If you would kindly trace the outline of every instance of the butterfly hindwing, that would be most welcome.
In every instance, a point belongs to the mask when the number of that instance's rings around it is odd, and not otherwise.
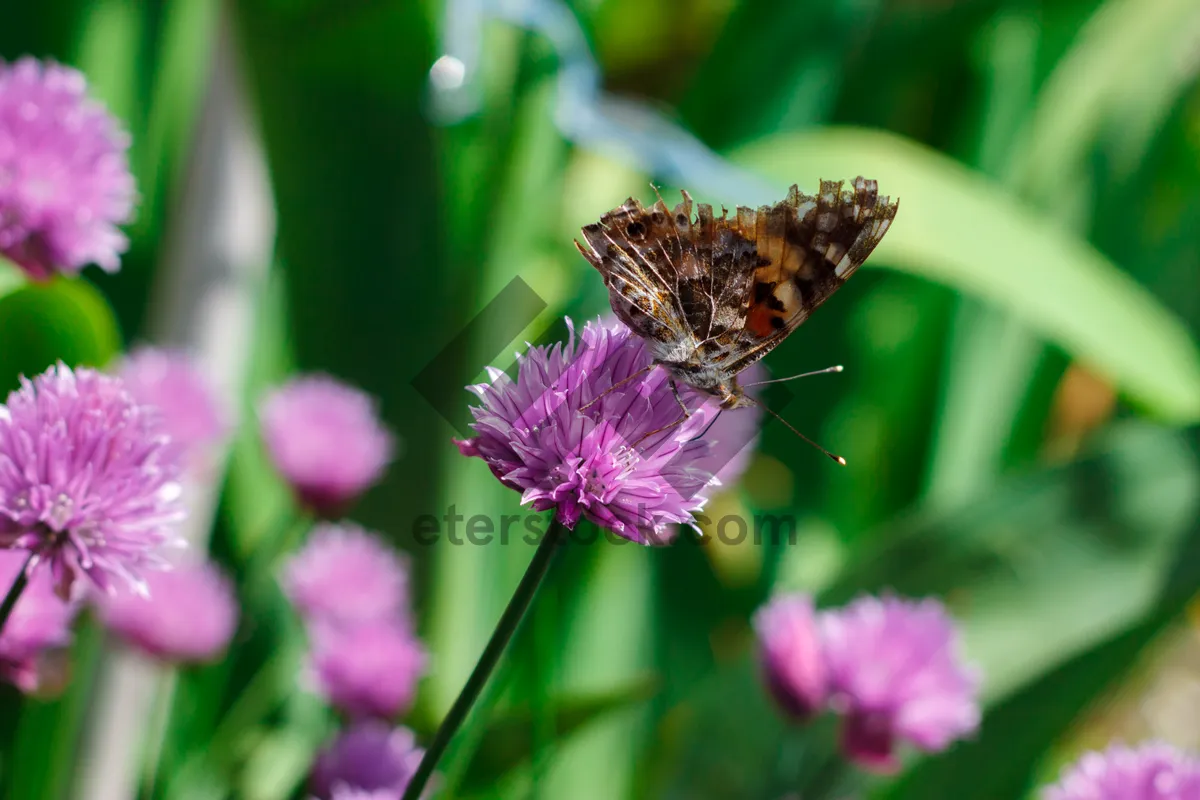
[[[878,195],[877,182],[858,177],[850,190],[843,190],[842,182],[822,181],[818,196],[803,195],[794,185],[785,200],[771,207],[762,207],[751,217],[738,212],[738,224],[743,235],[753,238],[760,259],[754,273],[752,294],[743,326],[733,345],[718,360],[724,370],[736,375],[779,344],[849,279],[882,239],[896,213],[898,204]],[[747,227],[753,222],[753,234]]]

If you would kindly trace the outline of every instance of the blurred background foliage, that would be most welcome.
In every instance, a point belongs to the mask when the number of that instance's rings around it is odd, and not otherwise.
[[[409,724],[427,737],[455,696],[532,551],[524,543],[420,546],[412,534],[419,515],[516,514],[519,499],[450,445],[469,398],[461,389],[526,341],[558,337],[564,313],[582,319],[607,310],[601,283],[570,244],[579,227],[626,198],[686,187],[700,200],[728,206],[776,201],[790,184],[866,174],[902,203],[897,222],[864,271],[766,362],[780,376],[843,362],[846,375],[791,384],[785,416],[849,460],[839,470],[770,421],[746,478],[714,501],[712,516],[777,514],[797,521],[795,540],[646,549],[608,544],[570,549],[493,688],[442,766],[445,797],[780,798],[803,778],[812,796],[1022,798],[1086,744],[1152,735],[1197,748],[1200,644],[1187,612],[1200,581],[1200,357],[1200,7],[1192,0],[827,0],[446,0],[445,4],[378,0],[45,0],[4,6],[0,57],[48,56],[79,67],[133,134],[132,161],[143,199],[122,272],[30,288],[6,275],[0,290],[0,379],[8,385],[56,360],[102,365],[131,342],[206,342],[186,302],[169,305],[172,271],[231,236],[203,186],[241,156],[204,145],[229,108],[213,99],[222,79],[240,95],[269,176],[262,252],[229,284],[251,311],[252,327],[232,344],[245,358],[239,391],[243,422],[217,508],[211,550],[237,573],[281,520],[286,499],[255,444],[253,406],[263,388],[293,369],[329,371],[376,394],[403,447],[387,478],[353,514],[412,554],[421,629],[434,661]],[[831,602],[882,589],[943,596],[964,623],[969,654],[986,672],[986,718],[979,737],[941,757],[912,761],[898,779],[838,784],[816,737],[785,731],[754,679],[748,616],[775,590],[806,589]],[[244,635],[224,663],[182,674],[146,719],[131,711],[125,725],[149,732],[135,780],[142,798],[294,798],[332,720],[298,685],[299,633],[278,597],[246,596]],[[88,730],[109,651],[93,629],[78,637],[73,686],[57,701],[3,699],[22,745],[3,769],[4,797],[97,797],[86,787]],[[476,318],[517,277],[542,301]]]

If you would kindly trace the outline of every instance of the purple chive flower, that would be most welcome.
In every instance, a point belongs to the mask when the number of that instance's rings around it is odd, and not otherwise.
[[[260,416],[263,437],[272,462],[304,503],[327,516],[332,515],[378,481],[393,455],[394,439],[379,420],[374,402],[369,395],[325,375],[310,375],[295,379],[270,394],[261,405]]]
[[[521,357],[516,382],[498,370],[490,370],[491,382],[468,387],[480,397],[481,407],[473,407],[475,437],[457,443],[463,455],[482,457],[502,483],[523,493],[522,501],[539,511],[554,508],[559,522],[572,529],[581,517],[636,542],[658,544],[670,540],[676,523],[692,524],[692,512],[702,509],[714,477],[701,463],[711,450],[708,441],[698,438],[718,406],[715,400],[707,402],[685,385],[679,392],[692,415],[678,425],[681,411],[662,368],[646,369],[652,362],[641,340],[619,323],[608,324],[590,321],[578,338],[573,331],[567,344],[532,348]]]
[[[210,563],[189,561],[177,564],[172,569],[148,573],[146,577],[147,595],[141,595],[127,588],[98,599],[100,615],[106,626],[131,645],[152,656],[167,662],[198,663],[212,661],[225,651],[236,629],[238,617],[238,605],[231,583],[217,567]]]
[[[371,621],[408,619],[408,562],[375,534],[354,524],[317,524],[302,550],[289,559],[284,571],[283,582],[285,593],[302,617],[310,623],[352,624]]]
[[[1066,771],[1058,783],[1043,792],[1043,800],[1200,800],[1200,758],[1186,754],[1164,743],[1152,742],[1136,748],[1115,745],[1102,752],[1087,753]]]
[[[820,711],[828,701],[828,682],[826,666],[812,601],[808,595],[796,594],[775,598],[755,614],[754,627],[757,635],[760,660],[766,686],[783,710],[798,720],[806,720]]]
[[[134,350],[121,364],[118,373],[136,402],[158,408],[164,431],[169,435],[182,463],[202,473],[207,471],[213,448],[228,434],[229,422],[212,386],[189,356],[181,352],[144,347]]]
[[[70,627],[79,604],[64,601],[55,594],[48,571],[35,570],[13,609],[0,637],[0,679],[10,682],[27,694],[44,689],[46,656],[68,645],[71,639]],[[0,596],[6,594],[24,567],[29,554],[15,550],[0,550]]]
[[[178,468],[153,410],[136,404],[119,379],[83,367],[74,371],[60,363],[31,380],[23,379],[0,412],[0,545],[31,551],[50,566],[59,595],[67,597],[74,579],[81,573],[102,590],[111,590],[119,580],[139,587],[142,567],[161,565],[160,549],[179,540],[175,525],[183,516],[176,479]]]
[[[110,273],[119,269],[119,256],[128,246],[127,238],[115,227],[130,220],[136,191],[125,156],[131,140],[101,104],[87,98],[85,77],[75,69],[26,57],[10,65],[0,61],[0,254],[15,262],[31,277],[44,280],[56,272],[77,273],[86,264],[95,263]]]
[[[309,670],[316,691],[336,707],[353,717],[392,717],[407,711],[415,696],[417,684],[424,671],[427,658],[423,648],[407,625],[391,621],[377,621],[347,627],[321,626],[313,628]]]
[[[379,720],[362,720],[345,729],[334,742],[317,757],[310,778],[310,790],[318,800],[339,800],[346,797],[400,797],[415,773],[424,751],[417,748],[414,735],[406,728],[393,728]]]
[[[888,772],[898,766],[894,749],[901,739],[926,752],[942,751],[953,741],[975,731],[981,718],[977,698],[979,680],[975,671],[964,664],[957,651],[957,631],[941,603],[932,599],[912,601],[886,596],[882,598],[863,597],[842,608],[819,613],[818,620],[831,689],[831,707],[846,716],[843,732],[843,748],[850,758],[867,768]]]

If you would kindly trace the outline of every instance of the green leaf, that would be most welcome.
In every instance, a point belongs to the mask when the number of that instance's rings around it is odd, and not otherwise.
[[[900,213],[869,264],[889,266],[943,283],[1009,310],[1040,334],[1108,377],[1132,400],[1163,419],[1184,422],[1200,419],[1200,355],[1179,319],[1091,246],[1046,222],[990,180],[917,143],[886,132],[851,129],[826,129],[818,131],[769,137],[739,151],[738,161],[767,174],[786,177],[779,186],[796,181],[811,192],[820,177],[846,179],[862,174],[877,179],[883,192],[900,199]]]
[[[1141,423],[1129,423],[1112,430],[1094,452],[1075,462],[1006,479],[992,490],[948,510],[940,508],[894,522],[870,540],[881,544],[854,564],[822,599],[835,604],[863,591],[894,589],[904,595],[942,594],[954,600],[963,621],[966,653],[982,666],[986,676],[985,695],[998,698],[1038,678],[1071,657],[1137,623],[1154,610],[1191,520],[1200,506],[1200,472],[1196,454],[1177,432]]]
[[[119,352],[121,339],[111,307],[100,292],[84,280],[59,278],[43,284],[28,284],[0,298],[0,383],[13,388],[19,375],[35,375],[60,359],[72,368],[78,365],[103,367]]]
[[[1196,24],[1200,23],[1200,6],[1190,0],[1161,0],[1150,5],[1136,0],[1112,0],[1100,4],[1046,81],[1021,138],[1025,145],[1013,166],[1013,176],[1019,186],[1037,192],[1039,196],[1050,200],[1061,186],[1087,167],[1086,157],[1106,126],[1115,128],[1115,156],[1127,163],[1139,158],[1146,140],[1159,125],[1165,110],[1194,79],[1192,70],[1181,67],[1181,59],[1194,48]]]
[[[496,783],[510,771],[529,762],[534,743],[534,714],[530,708],[515,710],[489,724],[464,776],[459,791],[463,793],[477,792]],[[629,708],[650,699],[656,691],[658,683],[657,679],[646,677],[625,686],[601,693],[554,698],[551,704],[554,710],[553,728],[555,739],[561,740],[606,715]]]

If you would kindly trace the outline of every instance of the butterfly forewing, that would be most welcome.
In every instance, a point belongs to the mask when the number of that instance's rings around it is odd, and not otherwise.
[[[646,342],[654,358],[677,378],[703,391],[719,395],[738,393],[735,376],[775,347],[851,276],[879,242],[896,214],[897,204],[878,194],[876,182],[860,177],[844,192],[842,182],[822,181],[818,196],[803,195],[794,185],[782,202],[756,209],[742,207],[716,218],[708,204],[693,205],[689,195],[670,212],[661,199],[648,209],[633,198],[581,230],[587,246],[576,245],[604,278],[615,314]]]

